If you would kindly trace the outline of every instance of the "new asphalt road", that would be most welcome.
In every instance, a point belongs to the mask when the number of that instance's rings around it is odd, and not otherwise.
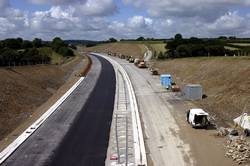
[[[104,165],[108,146],[109,136],[113,111],[115,94],[115,87],[116,83],[114,70],[111,64],[106,60],[100,57],[91,56],[93,63],[92,67],[86,78],[79,86],[59,108],[54,114],[50,116],[46,122],[30,137],[6,160],[3,165],[18,166],[34,166],[38,165],[69,166],[76,166],[81,165],[95,166]]]

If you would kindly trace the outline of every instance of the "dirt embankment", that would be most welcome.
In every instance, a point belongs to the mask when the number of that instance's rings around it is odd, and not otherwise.
[[[65,64],[59,65],[43,65],[27,66],[17,67],[9,69],[5,68],[0,68],[0,130],[0,141],[4,138],[14,130],[19,127],[26,123],[20,130],[13,135],[20,134],[21,130],[25,129],[26,126],[40,116],[51,105],[73,85],[78,79],[77,75],[86,65],[88,59],[78,56]]]
[[[212,57],[210,58],[188,58],[178,59],[172,60],[160,61],[155,62],[155,66],[160,69],[160,73],[169,73],[173,75],[176,83],[182,87],[186,84],[191,83],[198,83],[202,85],[204,92],[208,97],[200,101],[193,102],[198,106],[203,108],[215,116],[216,120],[219,125],[228,126],[226,125],[232,124],[232,120],[237,117],[241,114],[246,103],[250,101],[250,57]],[[250,108],[247,109],[248,113],[250,113]]]
[[[144,44],[130,43],[125,43],[119,42],[117,43],[101,44],[93,47],[89,47],[81,48],[82,51],[86,51],[101,52],[105,52],[120,53],[124,55],[127,55],[135,57],[143,57],[145,52],[146,52],[146,48],[145,48]]]

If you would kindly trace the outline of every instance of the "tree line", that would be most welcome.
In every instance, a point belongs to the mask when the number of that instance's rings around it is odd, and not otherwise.
[[[188,39],[183,39],[182,35],[180,34],[176,34],[174,38],[170,41],[168,41],[165,47],[167,51],[164,53],[159,53],[158,58],[159,59],[171,58],[192,57],[216,56],[226,56],[224,55],[230,56],[234,56],[235,52],[231,50],[227,50],[223,47],[226,45],[225,40],[221,39],[222,38],[214,39],[201,39],[194,37],[192,37]]]
[[[42,39],[36,38],[35,39],[31,41],[27,40],[23,40],[22,38],[17,38],[7,39],[0,41],[0,66],[26,65],[45,64],[49,64],[51,60],[51,53],[49,52],[40,51],[40,48],[45,47],[50,47],[56,52],[63,56],[63,57],[74,56],[74,53],[64,41],[58,37],[55,37],[52,42],[50,42],[42,41]]]

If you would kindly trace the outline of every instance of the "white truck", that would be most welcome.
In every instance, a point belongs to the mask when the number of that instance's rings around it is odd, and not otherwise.
[[[205,128],[209,126],[210,124],[209,119],[208,121],[208,116],[209,114],[202,109],[196,108],[195,109],[191,109],[187,111],[186,118],[187,122],[191,124],[193,128]]]

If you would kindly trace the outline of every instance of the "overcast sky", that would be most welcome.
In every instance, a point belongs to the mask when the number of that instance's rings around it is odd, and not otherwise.
[[[194,36],[201,37],[213,37],[222,35],[244,37],[250,37],[250,0],[0,0],[0,39],[15,37],[22,37],[26,39],[31,39],[38,37],[46,40],[50,40],[56,36],[60,36],[64,39],[78,39],[101,40],[107,39],[111,37],[119,38],[136,38],[140,36],[159,38],[168,38],[173,36],[177,33],[181,33],[186,37]]]

